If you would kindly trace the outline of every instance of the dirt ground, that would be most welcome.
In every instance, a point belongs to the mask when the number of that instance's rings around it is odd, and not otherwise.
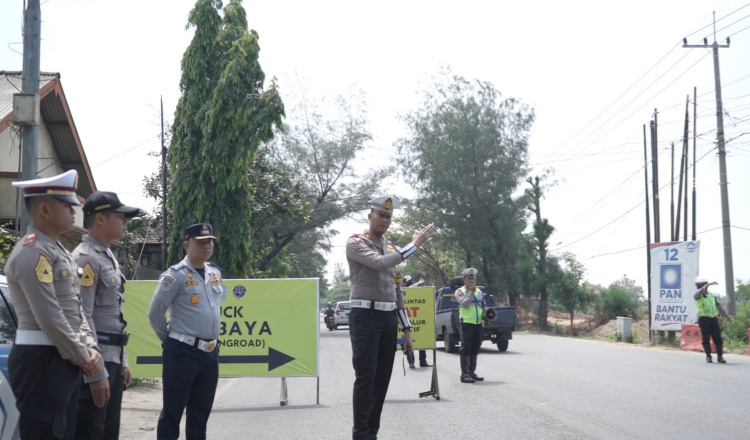
[[[142,383],[125,391],[123,395],[121,418],[120,440],[140,440],[146,438],[155,438],[155,434],[158,418],[162,405],[162,383]],[[220,389],[229,382],[232,378],[220,378],[218,388]]]

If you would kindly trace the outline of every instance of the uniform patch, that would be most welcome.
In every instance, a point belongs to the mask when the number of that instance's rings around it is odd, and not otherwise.
[[[197,286],[199,283],[195,280],[188,280],[190,281],[185,281],[185,286]]]
[[[169,290],[172,286],[175,280],[175,279],[169,276],[163,276],[161,282],[161,289],[167,291],[165,290]]]
[[[26,246],[35,242],[37,237],[35,233],[34,233],[27,235],[22,245],[25,246]]]
[[[364,235],[366,239],[369,239],[367,240],[371,239],[371,237],[368,231],[367,233],[364,234],[366,235]]]
[[[190,300],[191,304],[195,304],[194,305],[199,303],[199,296],[196,294],[195,294],[191,296]]]
[[[193,276],[192,272],[188,271],[186,274],[186,276],[188,279],[192,279],[193,277]]]
[[[65,278],[67,278],[69,274],[67,269],[63,269],[61,272],[61,276]]]
[[[54,280],[52,268],[51,264],[43,254],[40,254],[38,261],[34,269],[36,277],[39,283],[46,284],[52,284]]]
[[[215,280],[211,280],[211,284],[214,285],[220,284],[220,280],[216,279]]]
[[[361,238],[359,236],[355,235],[351,237],[354,242],[359,243],[361,242]]]

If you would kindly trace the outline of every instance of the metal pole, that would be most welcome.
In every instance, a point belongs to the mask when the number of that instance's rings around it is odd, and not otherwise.
[[[24,15],[23,58],[23,82],[22,89],[23,93],[39,95],[40,68],[40,51],[41,13],[39,0],[29,0]],[[38,125],[22,126],[22,151],[21,180],[30,180],[37,178],[38,154],[38,137],[39,129]],[[21,225],[19,232],[24,235],[30,223],[30,216],[25,208],[21,213]]]
[[[670,198],[670,241],[676,241],[675,236],[675,226],[674,203],[674,144],[672,141],[671,146],[671,165]]]
[[[653,188],[652,192],[654,201],[653,200],[654,220],[654,242],[656,243],[660,242],[660,232],[659,201],[658,174],[658,157],[656,143],[656,121],[652,120],[650,125],[651,133],[652,172],[653,178],[652,177]]]

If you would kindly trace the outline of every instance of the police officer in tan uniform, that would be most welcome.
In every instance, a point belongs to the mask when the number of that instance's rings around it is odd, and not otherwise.
[[[218,339],[220,328],[220,302],[226,298],[226,291],[223,286],[220,269],[208,261],[213,253],[213,231],[210,224],[200,223],[185,227],[183,244],[187,254],[181,262],[170,267],[160,278],[148,314],[152,326],[163,347],[163,406],[157,426],[157,440],[177,439],[179,435],[179,426],[183,413],[187,406],[186,439],[205,439],[207,422],[211,412],[219,375],[219,354]],[[164,316],[169,311],[169,322]]]
[[[403,349],[408,353],[412,352],[411,327],[405,308],[398,265],[415,252],[431,237],[434,227],[431,223],[420,231],[414,233],[412,242],[400,249],[384,237],[391,223],[393,209],[398,208],[400,202],[394,197],[379,197],[371,201],[371,211],[368,215],[369,228],[365,233],[352,235],[347,241],[346,254],[350,272],[351,287],[350,336],[353,354],[353,365],[356,377],[353,392],[353,439],[376,439],[380,424],[380,418],[392,371],[397,342],[397,332],[399,323],[404,332]]]
[[[81,205],[76,197],[77,173],[72,170],[57,176],[27,181],[13,182],[13,186],[23,188],[25,205],[31,220],[27,233],[15,246],[8,259],[5,270],[12,299],[18,319],[16,338],[8,359],[9,381],[16,397],[16,405],[20,413],[19,425],[20,435],[22,439],[71,439],[74,432],[82,372],[93,381],[107,378],[96,341],[84,315],[79,294],[79,272],[73,257],[57,240],[62,233],[72,230],[74,225],[74,206]],[[108,390],[103,390],[93,397],[97,405],[104,405],[109,396]]]
[[[75,439],[100,439],[115,440],[119,438],[121,404],[124,388],[130,385],[131,379],[125,347],[129,338],[121,309],[125,280],[121,273],[118,262],[109,247],[113,241],[122,239],[126,235],[128,220],[140,213],[138,208],[125,206],[113,192],[97,191],[89,196],[83,206],[84,224],[89,233],[74,251],[73,256],[82,270],[81,287],[81,297],[85,314],[92,330],[96,335],[109,378],[91,384],[89,379],[84,377],[80,395]],[[93,396],[97,388],[108,387],[110,391],[110,400],[102,407],[96,406]]]

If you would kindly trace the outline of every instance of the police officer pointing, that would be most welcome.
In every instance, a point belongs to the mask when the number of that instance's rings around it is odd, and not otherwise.
[[[112,242],[123,238],[126,234],[128,221],[139,213],[139,208],[125,206],[113,192],[96,191],[89,196],[83,206],[84,224],[89,232],[74,251],[73,256],[82,270],[81,285],[81,297],[85,314],[92,330],[96,334],[109,378],[94,383],[84,376],[84,383],[81,387],[75,438],[80,439],[100,439],[115,440],[119,438],[121,404],[124,387],[130,386],[131,379],[125,347],[129,338],[121,309],[125,280],[121,273],[119,264],[109,247]],[[102,387],[108,387],[111,399],[103,406],[97,406],[92,396]]]
[[[163,406],[157,426],[157,439],[177,439],[179,435],[179,426],[183,413],[187,406],[186,439],[205,439],[207,422],[211,412],[219,375],[219,358],[218,337],[220,329],[220,302],[226,298],[226,292],[223,286],[220,269],[208,261],[212,255],[214,234],[210,224],[201,223],[185,227],[183,244],[187,254],[181,262],[170,267],[160,278],[148,314],[152,326],[163,346]],[[169,311],[169,322],[164,316]]]
[[[372,211],[368,214],[369,228],[365,233],[352,235],[347,241],[346,254],[350,272],[351,287],[350,336],[353,354],[352,359],[356,377],[353,392],[353,439],[376,439],[380,424],[380,418],[391,375],[395,356],[398,325],[404,330],[404,350],[408,353],[412,352],[411,327],[405,308],[398,265],[412,254],[431,237],[435,226],[431,224],[413,234],[413,242],[400,249],[384,237],[391,223],[393,209],[398,208],[400,202],[394,197],[378,197],[370,202]]]
[[[10,255],[5,267],[10,292],[18,320],[16,338],[8,359],[9,382],[16,397],[16,405],[20,413],[19,425],[20,435],[22,439],[71,439],[74,432],[81,379],[81,372],[93,380],[107,378],[94,336],[83,313],[79,291],[80,282],[78,268],[72,256],[57,240],[61,234],[74,229],[74,206],[81,205],[76,197],[77,171],[71,170],[58,176],[27,181],[13,182],[14,186],[23,188],[25,205],[31,220],[27,233],[16,245]],[[94,400],[97,405],[103,405],[109,397],[108,388],[95,395]]]
[[[477,270],[473,268],[467,268],[462,273],[464,285],[455,291],[455,296],[459,306],[460,328],[460,363],[462,373],[459,380],[463,383],[472,383],[485,380],[475,373],[478,353],[482,342],[482,335],[483,295],[482,291],[476,287],[476,276]]]

